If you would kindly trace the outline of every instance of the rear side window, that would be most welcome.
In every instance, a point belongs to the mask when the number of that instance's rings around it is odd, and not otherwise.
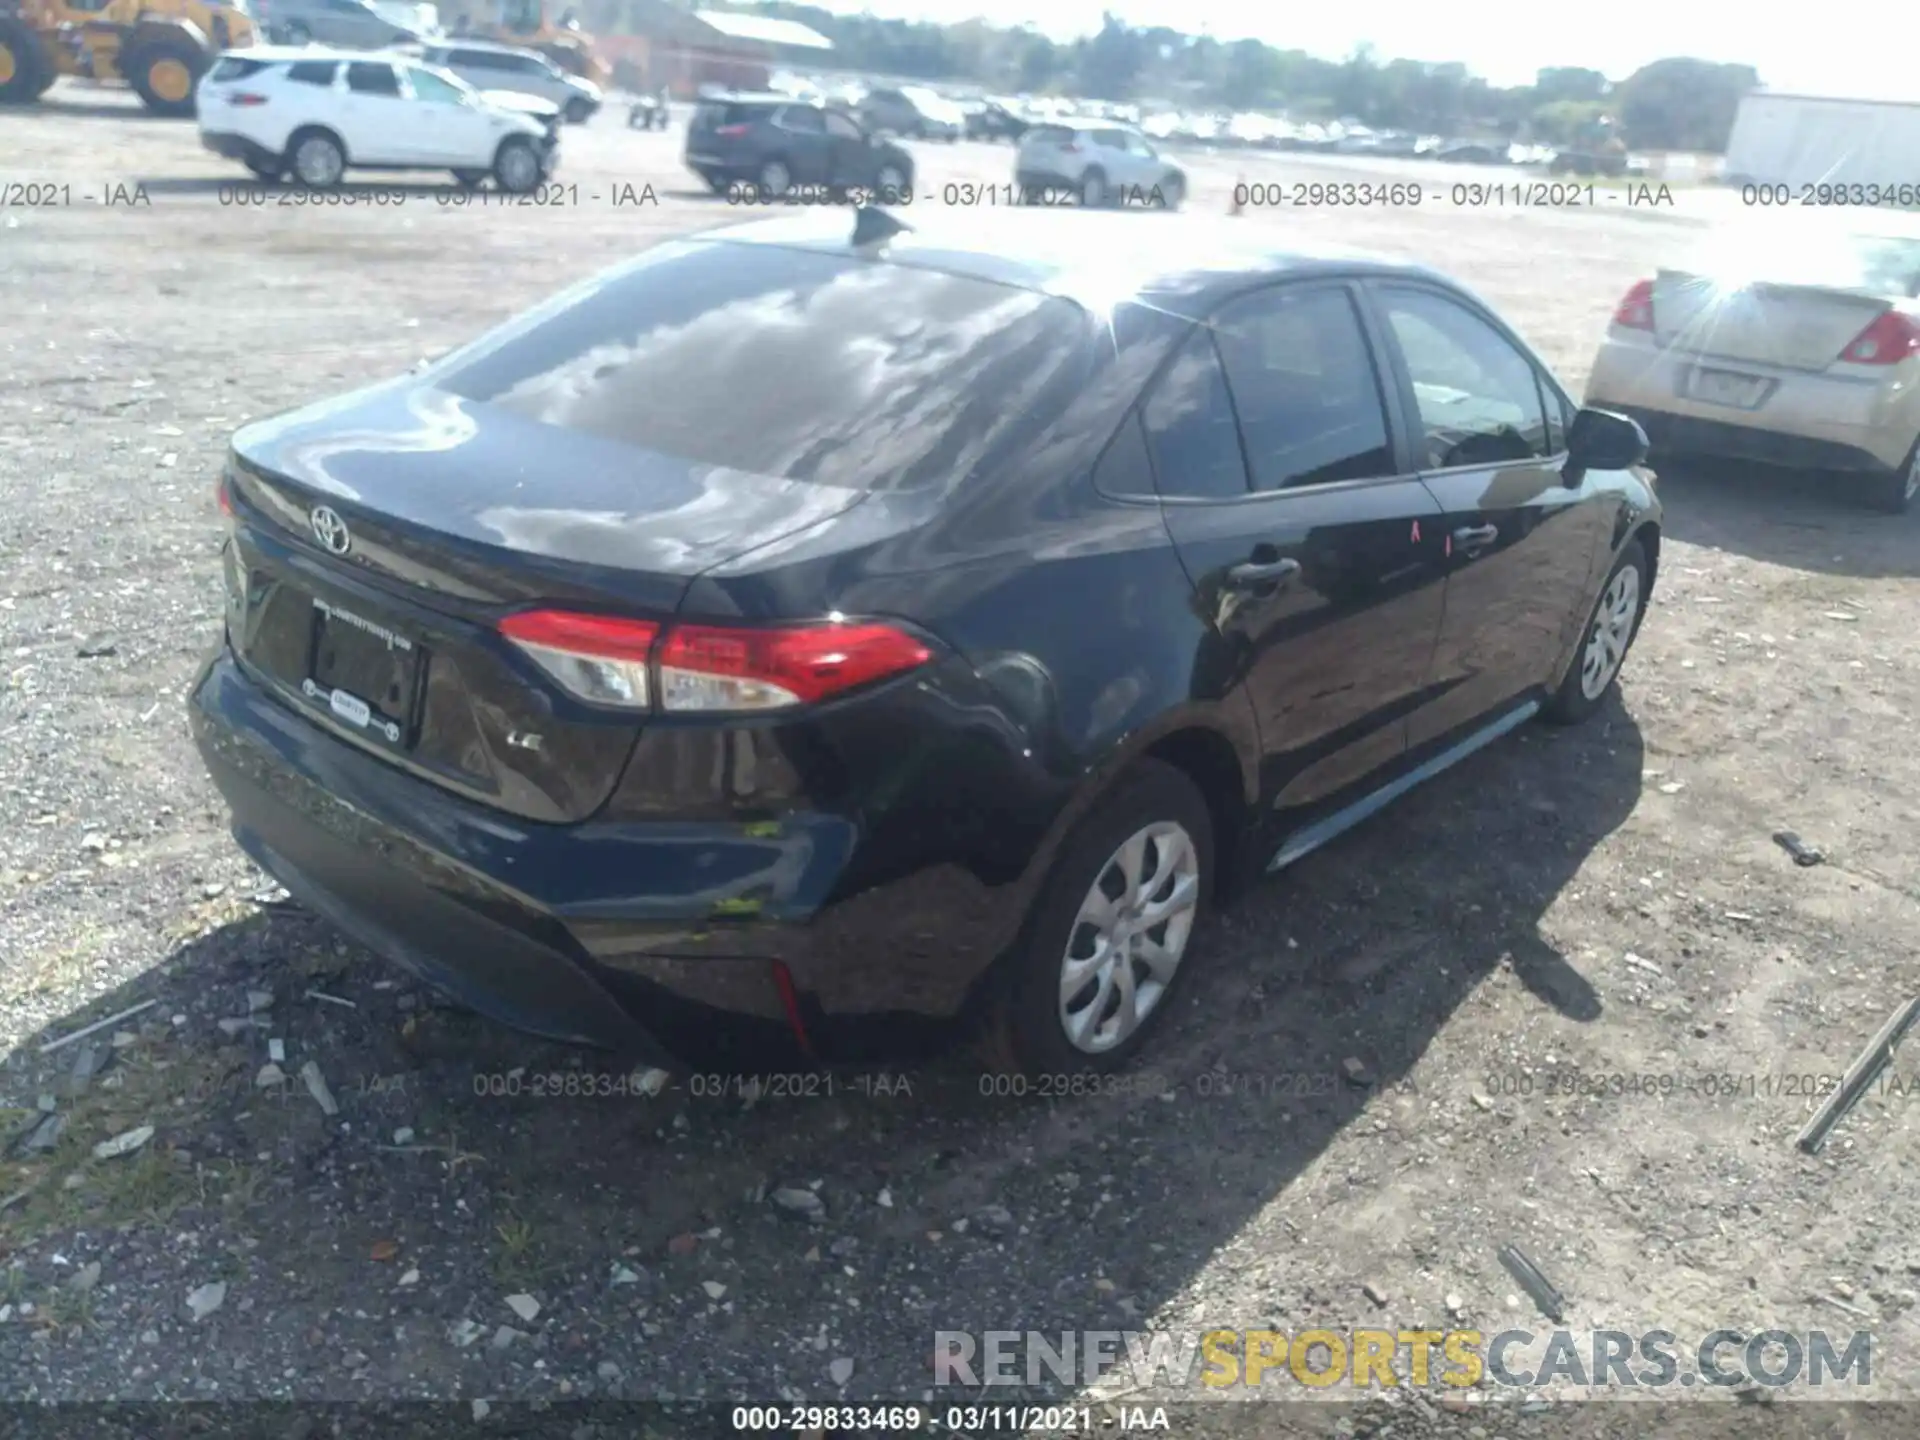
[[[1108,496],[1152,498],[1156,493],[1154,475],[1138,411],[1131,411],[1096,464],[1094,475],[1095,488]]]
[[[787,130],[808,133],[823,133],[825,129],[824,121],[820,113],[807,107],[789,106],[783,108],[778,114],[778,123]]]
[[[217,61],[208,76],[209,80],[215,82],[228,82],[246,79],[268,68],[269,63],[232,56],[225,56]]]
[[[333,85],[338,66],[338,62],[296,62],[287,68],[287,79],[291,82],[326,87]]]
[[[348,65],[347,78],[348,88],[357,93],[397,97],[401,94],[395,71],[389,65],[364,62],[354,62]]]
[[[704,465],[861,489],[935,485],[969,474],[1039,434],[1084,386],[1093,367],[1096,331],[1080,308],[1065,299],[941,272],[757,244],[669,241],[624,268],[579,287],[435,366],[428,383],[539,423],[665,453]],[[724,476],[714,475],[715,497],[724,492]]]
[[[732,103],[709,102],[701,104],[697,109],[692,121],[692,128],[700,130],[716,130],[726,126],[747,124],[756,118],[756,107]]]
[[[1055,125],[1038,125],[1030,128],[1025,136],[1028,141],[1037,144],[1062,145],[1072,142],[1075,133],[1067,128]]]
[[[1206,330],[1197,328],[1156,382],[1142,410],[1160,495],[1167,498],[1228,499],[1248,493],[1246,470],[1232,401],[1212,337]]]
[[[1386,476],[1394,469],[1381,390],[1359,319],[1346,292],[1340,289],[1283,287],[1234,302],[1216,318],[1215,334],[1231,389],[1255,489],[1266,490]]]

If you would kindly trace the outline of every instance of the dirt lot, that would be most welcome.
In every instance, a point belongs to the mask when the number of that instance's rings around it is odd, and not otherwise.
[[[598,1073],[602,1059],[528,1042],[449,1009],[269,894],[233,845],[183,732],[182,687],[218,625],[214,475],[236,424],[407,366],[659,237],[738,217],[680,173],[677,135],[630,134],[613,115],[570,137],[558,206],[450,205],[438,178],[393,202],[225,204],[243,173],[200,152],[192,125],[150,120],[106,92],[62,86],[40,110],[0,116],[0,179],[70,186],[53,204],[0,211],[0,1102],[0,1392],[27,1399],[372,1401],[608,1399],[917,1400],[931,1395],[935,1330],[1548,1327],[1495,1257],[1514,1243],[1564,1291],[1569,1329],[1672,1330],[1685,1348],[1716,1328],[1874,1333],[1870,1397],[1920,1395],[1920,1245],[1909,1224],[1920,1072],[1910,1054],[1816,1160],[1792,1147],[1811,1107],[1796,1078],[1838,1073],[1920,979],[1916,954],[1920,522],[1874,519],[1805,477],[1663,471],[1670,520],[1659,591],[1618,705],[1585,729],[1506,740],[1256,893],[1217,928],[1137,1090],[1047,1103],[990,1098],[964,1055],[828,1097],[721,1099],[686,1077],[655,1097],[532,1098],[533,1076]],[[1251,210],[1244,219],[1426,258],[1487,294],[1576,386],[1612,302],[1725,202],[1689,191],[1663,211],[1413,208]],[[1656,1425],[1646,1409],[1484,1387],[1486,1406],[1389,1394],[1361,1406],[1177,1411],[1189,1433],[1747,1434],[1762,1411],[1694,1402]],[[940,204],[949,179],[1008,180],[1006,149],[923,146],[922,204]],[[1193,209],[1226,210],[1235,178],[1328,178],[1325,166],[1196,159]],[[1774,1405],[1776,1433],[1840,1434],[1831,1409]],[[41,1044],[148,999],[152,1007],[48,1056]],[[814,1187],[823,1216],[796,1220],[768,1198],[778,1186]],[[1827,860],[1801,869],[1769,837],[1790,827]],[[269,1037],[284,1042],[286,1085],[256,1088]],[[1852,1435],[1914,1433],[1886,1411],[1847,1421]],[[95,1143],[151,1125],[133,1154],[96,1159]],[[340,1112],[328,1117],[297,1075],[314,1061]],[[1177,218],[1114,215],[1115,245],[1131,226]],[[517,1099],[481,1093],[516,1069]]]

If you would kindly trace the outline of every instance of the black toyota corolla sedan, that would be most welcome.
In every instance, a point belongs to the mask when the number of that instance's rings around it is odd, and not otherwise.
[[[1117,1067],[1136,1053],[1180,979],[1196,926],[1245,879],[1281,869],[1529,718],[1577,722],[1604,702],[1636,632],[1659,565],[1660,509],[1634,422],[1576,406],[1539,358],[1478,299],[1432,271],[1352,254],[1284,247],[1281,229],[1195,218],[1115,236],[1111,217],[1069,211],[916,218],[809,211],[660,245],[415,373],[240,430],[224,474],[226,631],[190,696],[195,736],[247,854],[337,927],[506,1023],[672,1067],[683,1036],[713,1015],[824,1062],[933,1022],[985,1023],[1013,1062],[1042,1074]]]

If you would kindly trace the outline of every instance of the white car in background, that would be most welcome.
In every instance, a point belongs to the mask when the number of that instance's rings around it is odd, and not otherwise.
[[[200,82],[197,94],[198,123],[205,148],[238,161],[264,180],[290,175],[298,183],[315,189],[336,186],[349,168],[450,170],[463,185],[474,186],[491,176],[501,189],[520,194],[535,189],[552,173],[557,158],[558,110],[552,104],[522,96],[481,94],[455,77],[403,55],[304,47],[256,47],[223,55]]]
[[[423,63],[446,70],[481,92],[516,92],[552,102],[569,124],[583,124],[604,105],[604,93],[595,82],[568,73],[543,54],[517,46],[475,40],[446,38],[421,46],[416,54]]]
[[[1116,204],[1140,208],[1178,209],[1187,192],[1187,177],[1181,169],[1162,157],[1145,135],[1133,128],[1102,121],[1035,124],[1021,138],[1015,163],[1016,183],[1024,193],[1060,188],[1073,192],[1088,208]]]

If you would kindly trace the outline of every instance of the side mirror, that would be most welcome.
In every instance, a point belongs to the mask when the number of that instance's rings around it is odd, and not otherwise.
[[[1585,471],[1625,469],[1642,463],[1648,455],[1649,441],[1641,425],[1631,417],[1604,410],[1583,407],[1576,414],[1567,433],[1568,460],[1565,471],[1569,484],[1576,484]]]

